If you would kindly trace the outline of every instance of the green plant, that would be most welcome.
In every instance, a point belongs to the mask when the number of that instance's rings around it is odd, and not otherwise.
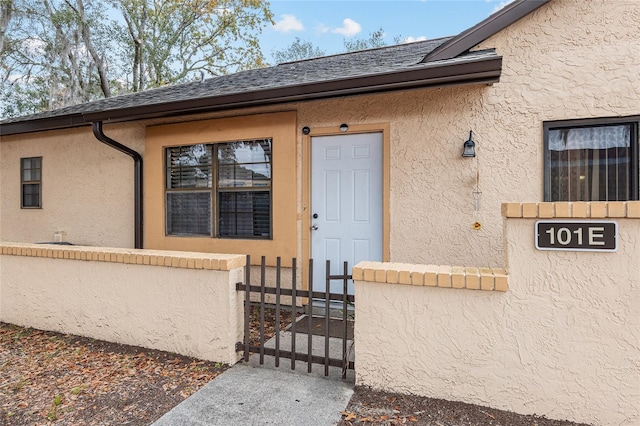
[[[53,398],[52,402],[52,406],[51,408],[47,413],[46,418],[51,421],[54,421],[58,419],[58,408],[62,403],[63,399],[63,395],[57,395]]]
[[[80,393],[86,389],[86,387],[84,386],[76,386],[71,390],[71,394],[76,395],[80,394]]]

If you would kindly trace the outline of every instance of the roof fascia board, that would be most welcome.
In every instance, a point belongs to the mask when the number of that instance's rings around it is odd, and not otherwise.
[[[80,113],[75,113],[75,114],[42,118],[30,121],[21,121],[12,123],[0,124],[0,136],[6,136],[15,134],[28,133],[37,131],[52,130],[79,127],[88,124]]]
[[[446,42],[425,56],[421,62],[423,63],[454,58],[470,49],[544,5],[552,0],[517,0],[492,14],[486,19],[474,26],[464,31],[457,36]]]
[[[137,106],[68,116],[52,117],[36,120],[7,123],[0,126],[0,136],[84,126],[96,121],[111,122],[122,122],[153,118],[183,115],[227,109],[321,99],[340,96],[345,96],[424,87],[465,84],[489,84],[498,82],[501,74],[502,64],[502,57],[497,56],[489,58],[479,59],[407,70],[398,72],[373,75],[315,83],[236,93],[223,96],[215,96],[157,104]]]

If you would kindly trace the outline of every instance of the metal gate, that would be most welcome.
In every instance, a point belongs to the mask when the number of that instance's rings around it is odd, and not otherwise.
[[[259,354],[259,363],[264,364],[264,355],[275,356],[275,366],[279,367],[281,358],[291,359],[291,369],[295,371],[296,361],[307,362],[307,372],[311,373],[313,364],[324,365],[324,375],[329,376],[329,366],[342,368],[342,379],[346,378],[348,369],[354,369],[354,362],[349,360],[353,343],[349,344],[348,334],[349,328],[353,326],[353,319],[350,311],[354,302],[354,296],[347,294],[348,281],[353,278],[348,273],[348,263],[344,262],[342,275],[330,275],[330,261],[326,262],[326,292],[313,291],[313,260],[309,259],[309,290],[299,289],[296,281],[297,273],[297,261],[293,257],[291,272],[291,288],[281,288],[282,277],[281,258],[277,257],[275,283],[267,286],[266,277],[266,265],[265,256],[261,257],[260,274],[260,285],[251,285],[251,269],[250,256],[247,256],[245,272],[245,283],[236,283],[236,289],[245,293],[244,312],[244,341],[236,343],[236,351],[243,351],[243,358],[245,362],[249,360],[250,353]],[[329,331],[336,320],[340,320],[342,351],[342,358],[331,358],[329,350],[331,337]],[[292,314],[292,324],[290,328],[290,349],[282,349],[280,328],[282,310],[289,310]],[[275,343],[270,339],[271,347],[266,347],[265,328],[265,311],[268,305],[275,310]],[[253,307],[259,307],[259,344],[251,344],[250,339],[251,311]],[[314,332],[316,337],[324,340],[324,351],[322,355],[312,354]],[[296,347],[296,338],[297,334],[307,334],[307,350],[299,352]],[[331,281],[340,280],[343,284],[343,293],[330,293]],[[318,331],[312,328],[314,322],[324,321],[324,335],[318,337]],[[298,328],[297,313],[303,313],[302,318],[306,317],[306,327]],[[336,301],[341,309],[341,319],[332,318],[330,312],[337,310]],[[314,315],[314,308],[324,307],[324,315]],[[282,296],[290,296],[291,304],[282,304]],[[300,298],[306,302],[306,313],[304,306],[299,307],[297,302]],[[273,300],[267,305],[266,294],[274,294]],[[252,301],[251,294],[259,294],[259,301]]]

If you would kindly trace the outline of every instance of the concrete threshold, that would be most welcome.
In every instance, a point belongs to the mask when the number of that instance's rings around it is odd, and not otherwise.
[[[155,422],[154,426],[246,425],[334,425],[338,423],[353,393],[354,372],[350,369],[347,380],[341,380],[342,369],[330,366],[329,377],[324,377],[324,365],[313,365],[312,374],[307,373],[307,363],[300,361],[295,362],[295,370],[291,370],[291,360],[280,358],[280,367],[275,368],[275,357],[265,355],[263,365],[259,365],[259,354],[253,354],[248,363],[239,362],[202,388]],[[342,358],[342,340],[330,338],[330,353],[332,358]],[[307,335],[296,332],[296,347],[298,352],[307,352]],[[281,350],[291,350],[291,332],[281,332],[280,336]],[[314,335],[312,341],[314,355],[324,348],[324,338]],[[271,347],[275,347],[275,337],[266,344]],[[354,356],[351,350],[350,359]]]

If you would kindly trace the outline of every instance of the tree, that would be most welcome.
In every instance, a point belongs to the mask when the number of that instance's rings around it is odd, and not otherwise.
[[[257,35],[273,18],[266,1],[254,0],[0,0],[0,85],[0,112],[8,117],[81,103],[123,92],[139,91],[166,84],[188,81],[204,74],[217,75],[264,65]],[[107,12],[107,7],[115,8],[122,15],[114,21]]]
[[[129,89],[134,92],[170,83],[186,81],[197,77],[203,73],[219,75],[238,70],[264,66],[262,53],[259,47],[257,36],[265,25],[272,22],[272,16],[267,3],[257,0],[168,0],[162,1],[140,0],[113,0],[113,4],[122,14],[125,24],[121,28],[126,37],[121,38],[121,57],[126,75],[131,77]]]
[[[91,2],[91,7],[87,7],[82,0],[15,0],[13,20],[8,25],[2,53],[3,75],[0,90],[3,97],[0,107],[4,115],[17,115],[51,109],[110,96],[110,87],[105,64],[105,52],[109,50],[109,41],[106,37],[106,11],[100,2]]]
[[[311,42],[296,37],[294,41],[286,48],[279,50],[273,50],[272,55],[276,63],[283,63],[309,59],[317,57],[324,56],[325,52]],[[388,44],[384,39],[385,34],[382,28],[375,31],[370,33],[368,38],[343,39],[344,52],[349,52],[374,48],[383,47]],[[395,36],[393,40],[397,44],[401,43],[401,36]]]
[[[290,62],[314,58],[317,57],[324,56],[325,52],[308,41],[302,40],[300,38],[296,37],[294,41],[287,48],[272,51],[272,55],[276,63],[281,63]]]
[[[386,41],[384,39],[385,34],[382,28],[380,28],[376,31],[370,33],[368,38],[343,39],[343,42],[345,51],[348,52],[370,49],[374,48],[383,47],[387,45]],[[396,43],[400,43],[399,37],[395,36],[394,40]]]
[[[10,22],[13,15],[14,9],[13,0],[0,0],[0,56],[4,51],[4,43],[6,36],[7,30]]]

